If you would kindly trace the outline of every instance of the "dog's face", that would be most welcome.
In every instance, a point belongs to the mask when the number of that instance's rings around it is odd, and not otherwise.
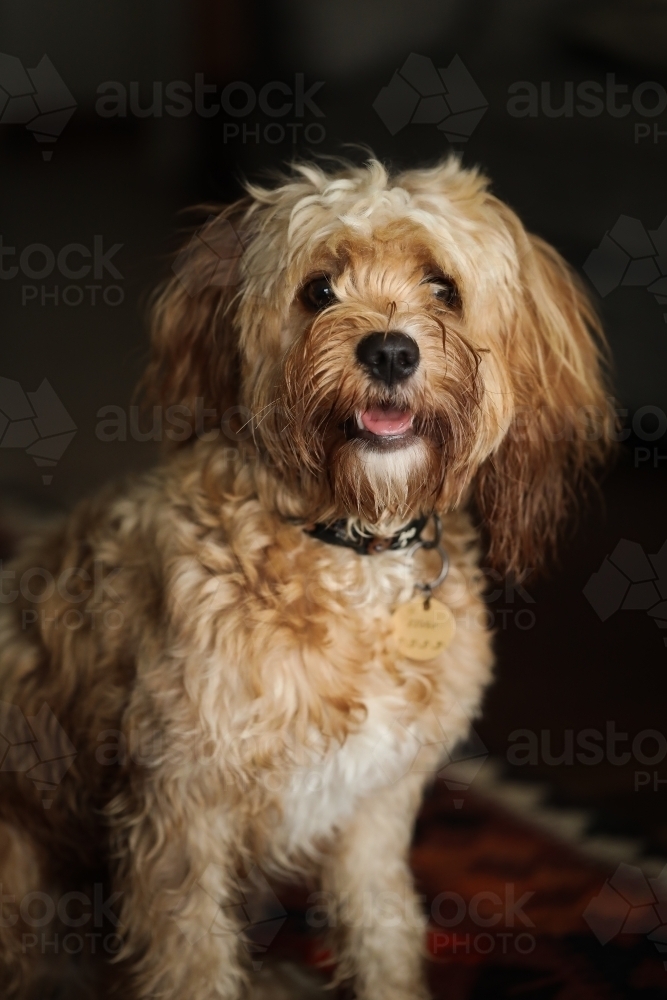
[[[354,516],[375,524],[396,523],[430,510],[453,508],[475,491],[497,557],[516,570],[524,560],[534,561],[566,504],[567,482],[603,451],[605,402],[589,308],[565,264],[545,245],[527,235],[514,215],[487,192],[484,180],[450,160],[439,167],[389,178],[378,162],[330,174],[306,165],[273,191],[251,187],[249,199],[231,209],[201,234],[203,251],[191,261],[200,271],[195,297],[174,281],[157,304],[154,332],[155,356],[148,382],[158,384],[160,403],[193,403],[198,395],[217,420],[231,404],[246,408],[260,455],[281,481],[305,499],[308,514],[316,519]],[[215,228],[237,241],[234,276],[222,282],[213,276],[220,259],[211,256]]]
[[[257,415],[256,434],[262,446],[284,474],[306,474],[338,516],[359,515],[368,520],[409,517],[439,501],[452,502],[463,487],[474,452],[480,448],[487,454],[493,442],[480,440],[502,418],[498,406],[486,424],[482,416],[481,354],[468,339],[465,318],[465,282],[459,262],[450,258],[423,224],[403,216],[391,202],[358,225],[329,213],[329,232],[313,244],[306,233],[307,252],[297,253],[283,277],[282,301],[260,311],[262,326],[252,319],[253,299],[247,311],[247,326],[255,334],[247,352],[245,387],[247,406]],[[311,212],[304,226],[318,227],[317,213]]]

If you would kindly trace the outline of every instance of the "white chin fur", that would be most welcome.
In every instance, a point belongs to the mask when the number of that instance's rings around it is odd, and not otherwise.
[[[414,472],[419,465],[426,461],[428,452],[424,443],[420,438],[413,438],[403,446],[389,449],[369,446],[363,447],[360,452],[360,457],[368,473],[374,470],[379,474],[384,476],[391,474],[403,478]]]
[[[428,450],[425,442],[418,438],[402,447],[390,450],[374,449],[370,447],[359,448],[357,459],[378,503],[378,509],[389,507],[409,507],[409,482],[421,469],[425,469],[428,461]]]

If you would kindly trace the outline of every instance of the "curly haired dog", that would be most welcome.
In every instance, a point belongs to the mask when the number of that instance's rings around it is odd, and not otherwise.
[[[232,1000],[248,990],[238,883],[253,871],[316,873],[330,901],[338,977],[353,978],[359,1000],[413,1000],[427,996],[422,967],[423,920],[411,882],[406,853],[423,790],[476,713],[492,667],[491,639],[484,623],[477,520],[487,540],[491,563],[512,573],[539,564],[588,469],[604,455],[606,401],[595,318],[574,277],[554,249],[526,233],[514,213],[490,194],[483,177],[453,160],[391,176],[379,162],[325,170],[303,163],[271,189],[248,186],[247,198],[212,217],[179,258],[176,273],[153,303],[152,356],[143,385],[150,401],[169,417],[172,446],[162,466],[129,486],[83,502],[63,526],[25,550],[13,568],[19,589],[3,608],[0,671],[3,731],[29,723],[43,741],[62,739],[33,773],[28,758],[0,774],[0,865],[4,993],[26,990],[29,957],[20,936],[37,925],[25,898],[58,900],[39,911],[55,928],[86,894],[66,891],[104,878],[116,903],[117,963],[133,996],[191,1000]],[[439,573],[437,514],[450,570],[434,595],[455,616],[456,632],[430,659],[405,654],[392,616]],[[391,921],[366,902],[386,891],[402,903]],[[8,741],[34,753],[34,735]],[[66,765],[47,776],[51,759]]]

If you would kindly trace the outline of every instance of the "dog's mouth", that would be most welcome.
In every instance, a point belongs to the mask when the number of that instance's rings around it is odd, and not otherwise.
[[[347,421],[345,425],[346,437],[361,439],[372,443],[375,447],[388,449],[400,447],[414,438],[414,412],[388,404],[374,406],[365,410],[357,411],[355,417]]]

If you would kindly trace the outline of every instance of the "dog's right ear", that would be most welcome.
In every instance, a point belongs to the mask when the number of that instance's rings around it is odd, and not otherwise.
[[[176,257],[172,266],[173,275],[156,290],[151,303],[150,316],[151,353],[149,363],[140,384],[140,392],[144,403],[163,408],[163,419],[187,429],[168,435],[175,443],[185,443],[214,426],[219,427],[227,411],[236,404],[240,378],[237,325],[235,319],[242,288],[244,251],[248,238],[243,227],[251,199],[243,199],[234,205],[208,210],[208,217]]]

